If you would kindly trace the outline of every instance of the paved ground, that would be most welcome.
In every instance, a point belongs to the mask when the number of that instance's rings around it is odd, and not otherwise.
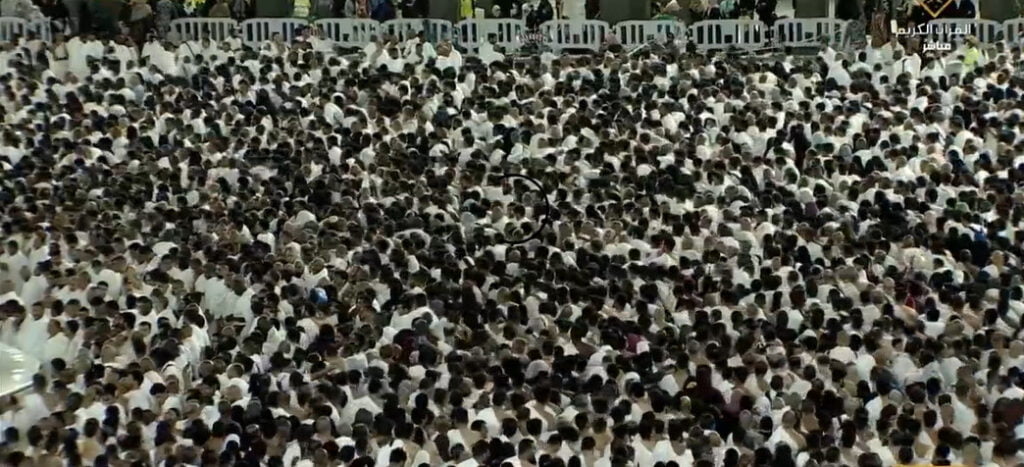
[[[12,347],[0,344],[0,397],[16,392],[25,388],[31,384],[32,376],[39,370],[39,363],[35,359]]]

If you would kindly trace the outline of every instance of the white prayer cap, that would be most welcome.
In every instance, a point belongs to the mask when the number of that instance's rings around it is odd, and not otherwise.
[[[244,394],[248,394],[249,390],[249,386],[247,382],[240,378],[232,378],[228,383],[226,387],[229,388],[233,386],[238,387],[240,391]]]
[[[549,364],[543,360],[535,360],[530,363],[527,368],[525,374],[526,379],[530,379],[534,378],[542,372],[546,372],[550,373],[551,369]]]
[[[144,379],[149,381],[152,383],[157,383],[164,384],[164,378],[158,373],[154,371],[149,371],[144,374]]]
[[[172,362],[164,367],[162,370],[162,373],[164,381],[172,377],[176,378],[180,382],[182,382],[182,371]]]
[[[0,304],[6,303],[12,301],[19,305],[23,306],[24,304],[20,297],[17,293],[12,291],[0,296]]]
[[[346,360],[346,367],[351,370],[363,371],[368,367],[368,363],[365,354],[360,353],[349,357]]]
[[[388,364],[384,361],[378,358],[371,362],[369,366],[372,367],[378,368],[384,371],[384,373],[387,373],[388,369]]]

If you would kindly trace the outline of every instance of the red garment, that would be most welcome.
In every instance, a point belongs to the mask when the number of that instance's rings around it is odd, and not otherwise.
[[[635,334],[628,334],[626,337],[627,342],[626,349],[629,352],[634,354],[636,353],[637,345],[639,342],[643,341],[643,337],[639,335]]]

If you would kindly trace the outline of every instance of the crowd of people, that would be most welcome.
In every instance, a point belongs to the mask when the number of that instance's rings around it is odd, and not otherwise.
[[[277,1],[255,0],[2,0],[0,4],[0,16],[50,22],[52,32],[70,35],[94,35],[111,38],[124,34],[130,35],[136,43],[142,43],[151,35],[165,37],[172,21],[185,18],[230,18],[240,21],[252,18],[269,17],[290,17],[313,21],[328,18],[366,18],[383,21],[399,18],[427,18],[430,13],[430,3],[426,0],[287,0]],[[466,19],[481,16],[492,18],[522,18],[532,24],[538,24],[554,19],[592,19],[597,17],[599,10],[598,0],[490,0],[486,2],[474,0],[452,0],[452,5],[457,4],[457,19]]]
[[[253,51],[236,40],[193,38],[172,46],[152,38],[137,47],[129,40],[81,34],[47,44],[28,36],[0,52],[0,247],[0,342],[43,362],[29,390],[0,397],[0,464],[7,466],[529,467],[882,466],[917,464],[1011,467],[1024,462],[1024,368],[1022,256],[1024,211],[1024,82],[1019,48],[968,41],[951,52],[921,52],[919,45],[877,40],[853,52],[825,48],[815,57],[690,54],[671,47],[585,55],[507,56],[487,43],[472,55],[447,44],[380,37],[355,56],[338,55],[330,42],[311,34],[289,45],[277,38]]]
[[[653,9],[661,19],[676,19],[690,24],[705,20],[742,19],[757,19],[770,25],[777,19],[778,0],[669,0],[662,2],[657,2]]]

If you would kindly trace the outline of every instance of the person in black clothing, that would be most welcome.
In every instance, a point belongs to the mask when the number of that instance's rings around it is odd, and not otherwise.
[[[858,1],[843,1],[836,3],[836,18],[849,21],[860,19],[862,12],[858,5]],[[864,17],[870,18],[870,15]]]
[[[955,0],[948,8],[949,11],[947,15],[943,15],[944,17],[957,18],[975,18],[977,14],[976,4],[973,0]]]
[[[402,18],[426,18],[429,14],[429,5],[427,0],[400,0],[399,7],[402,13]]]
[[[58,0],[38,0],[34,3],[40,8],[40,12],[47,18],[49,19],[54,26],[53,30],[63,30],[63,25],[68,19],[69,15],[65,4]]]
[[[528,29],[532,30],[537,28],[543,23],[554,19],[554,10],[549,0],[542,0],[535,10],[528,13],[526,21]]]
[[[522,8],[522,2],[519,0],[494,0],[493,4],[497,9],[497,16],[501,18],[508,18],[513,17],[520,13]]]
[[[712,371],[710,367],[706,365],[702,365],[697,368],[696,374],[687,381],[685,386],[684,393],[690,399],[692,406],[692,414],[696,417],[706,414],[717,416],[721,413],[721,409],[725,404],[725,400],[720,391],[713,386],[711,380]]]
[[[778,0],[758,0],[755,10],[759,19],[767,25],[772,26],[777,18],[776,12],[778,4]]]
[[[396,17],[396,13],[395,6],[392,0],[384,0],[375,7],[371,13],[371,18],[377,21],[382,22],[397,18]]]

